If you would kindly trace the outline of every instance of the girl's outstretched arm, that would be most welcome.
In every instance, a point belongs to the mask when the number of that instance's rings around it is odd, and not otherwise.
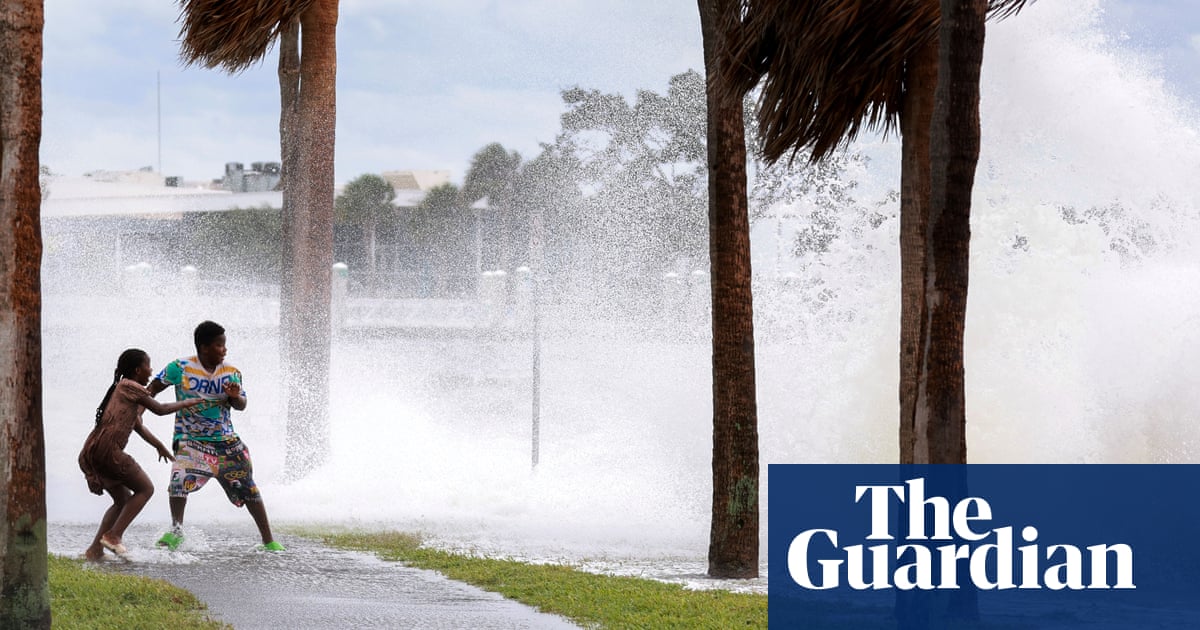
[[[196,398],[180,401],[168,403],[161,403],[148,394],[137,400],[137,403],[153,413],[157,415],[166,415],[204,402],[203,399]]]
[[[159,459],[165,461],[174,461],[174,458],[170,451],[146,428],[142,422],[140,413],[134,430],[140,436],[149,444],[156,449]]]

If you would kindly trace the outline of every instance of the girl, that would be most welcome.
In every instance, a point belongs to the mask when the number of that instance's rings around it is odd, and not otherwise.
[[[132,431],[136,431],[143,439],[157,450],[160,460],[174,461],[173,456],[159,440],[143,426],[141,415],[146,408],[159,416],[201,403],[201,398],[165,404],[157,402],[145,387],[153,373],[148,354],[138,349],[128,349],[120,355],[114,374],[114,380],[96,411],[96,425],[87,438],[78,460],[91,492],[95,494],[109,493],[114,501],[102,518],[99,529],[85,556],[89,561],[103,560],[103,550],[108,549],[124,559],[128,551],[122,542],[123,533],[153,494],[153,487],[147,475],[132,457],[123,451]]]

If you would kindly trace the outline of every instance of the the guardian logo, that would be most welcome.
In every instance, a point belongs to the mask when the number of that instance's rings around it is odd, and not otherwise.
[[[786,567],[791,580],[802,589],[823,590],[849,587],[857,591],[890,589],[909,590],[957,589],[967,585],[982,590],[1076,590],[1134,589],[1134,548],[1129,544],[1117,542],[1090,544],[1083,548],[1070,544],[1046,544],[1040,541],[1036,523],[994,525],[1003,515],[993,515],[991,504],[982,497],[969,497],[953,502],[944,496],[926,496],[925,478],[918,477],[893,485],[856,485],[846,500],[869,508],[869,533],[865,538],[879,543],[840,546],[838,529],[809,528],[792,537],[786,551]]]
[[[1200,503],[1195,497],[1200,484],[1200,465],[1018,464],[923,465],[872,464],[769,464],[767,485],[769,626],[774,629],[829,627],[890,630],[942,630],[956,626],[953,619],[980,620],[965,627],[1012,627],[1063,630],[1098,627],[1191,630],[1200,629]]]

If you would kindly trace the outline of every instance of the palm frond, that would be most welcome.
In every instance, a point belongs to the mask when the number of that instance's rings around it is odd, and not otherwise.
[[[265,56],[284,26],[297,19],[315,0],[179,0],[181,28],[181,57],[186,65],[201,65],[208,68],[220,67],[232,73],[242,71]]]
[[[1032,3],[1035,0],[989,0],[988,18],[998,20],[1006,18],[1016,14],[1028,4]]]
[[[737,99],[761,82],[758,117],[762,155],[771,163],[789,154],[792,159],[807,149],[811,162],[819,160],[866,129],[890,133],[896,129],[903,100],[905,63],[914,52],[936,38],[940,22],[940,6],[938,0],[807,0],[743,0],[740,25],[729,39],[731,63],[726,64],[723,82]],[[1008,17],[1033,0],[990,0],[989,9],[991,17]]]

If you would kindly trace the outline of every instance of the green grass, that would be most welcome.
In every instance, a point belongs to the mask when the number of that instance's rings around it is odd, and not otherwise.
[[[592,628],[675,628],[702,629],[767,628],[767,596],[759,594],[733,593],[721,590],[688,590],[679,585],[638,578],[600,575],[565,566],[532,564],[502,559],[483,558],[422,547],[420,537],[394,532],[379,533],[299,531],[295,533],[318,539],[331,546],[373,552],[385,560],[400,561],[410,566],[437,571],[452,579],[472,584],[547,612],[563,616],[578,624]]]
[[[165,627],[174,630],[230,630],[231,626],[211,620],[206,613],[206,606],[191,593],[160,580],[111,572],[98,567],[85,566],[81,561],[52,555],[49,559],[49,580],[53,626],[57,630],[157,630]]]

